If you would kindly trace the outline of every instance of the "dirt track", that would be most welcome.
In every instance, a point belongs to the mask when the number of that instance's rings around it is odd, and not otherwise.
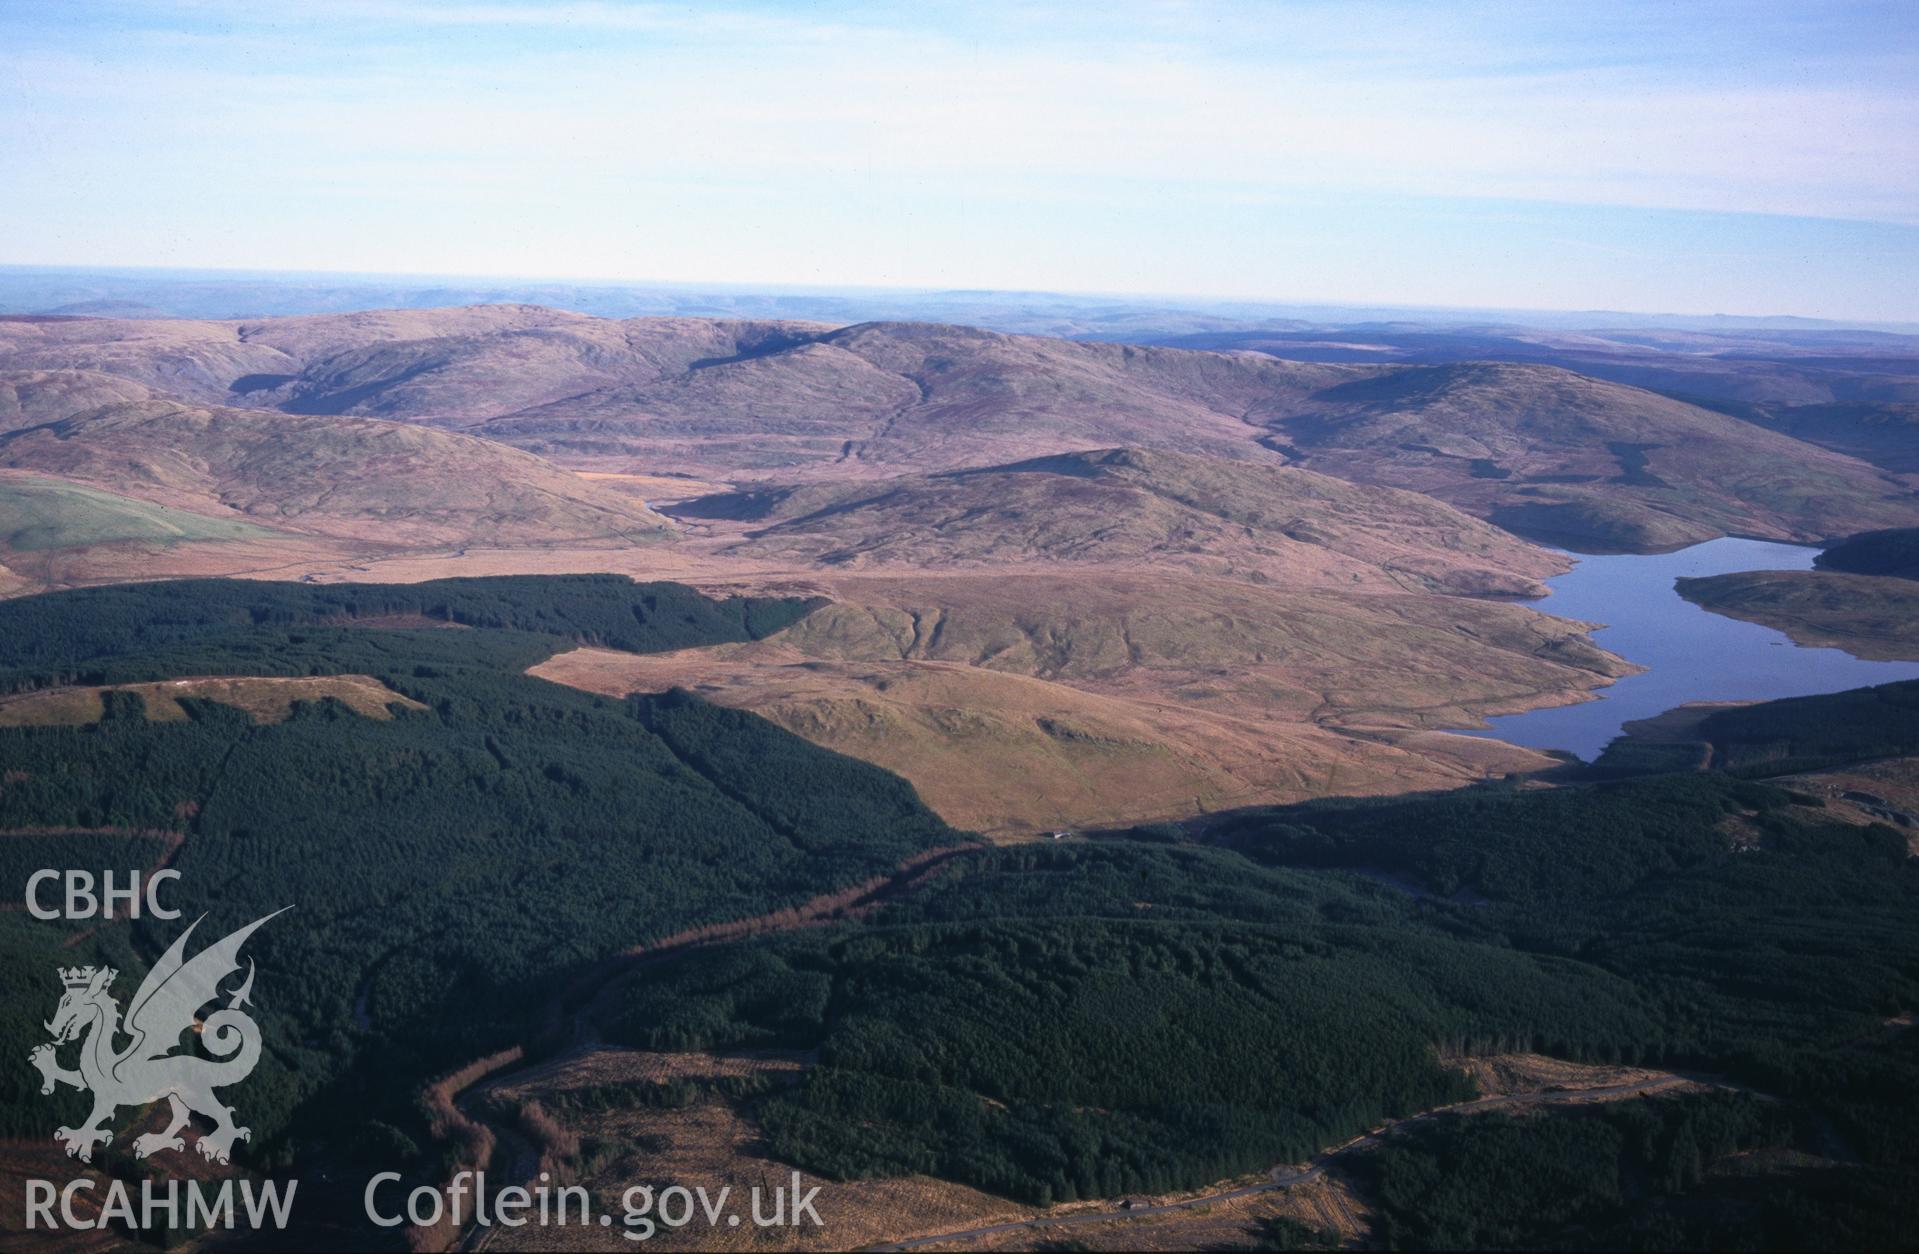
[[[1284,1165],[1273,1168],[1264,1182],[1177,1201],[1014,1221],[943,1233],[869,1248],[878,1251],[901,1251],[948,1245],[1026,1229],[1038,1231],[1083,1225],[1131,1221],[1205,1207],[1301,1184],[1321,1177],[1336,1158],[1375,1145],[1398,1129],[1445,1114],[1481,1112],[1494,1109],[1546,1105],[1568,1105],[1643,1097],[1709,1082],[1670,1074],[1654,1079],[1590,1089],[1499,1095],[1439,1107],[1388,1123],[1319,1154],[1303,1166]]]
[[[558,1055],[589,1047],[593,1041],[592,1014],[607,994],[645,965],[689,948],[858,917],[890,899],[919,886],[929,874],[955,858],[981,850],[983,845],[970,844],[929,849],[903,862],[890,873],[792,907],[759,916],[689,930],[621,952],[595,965],[557,993],[546,1006],[537,1062],[527,1063],[526,1053],[517,1047],[476,1061],[428,1086],[422,1096],[442,1139],[463,1143],[467,1157],[483,1160],[466,1166],[480,1166],[496,1144],[513,1146],[516,1169],[534,1162],[537,1156],[521,1151],[524,1140],[517,1129],[496,1123],[471,1100],[483,1088],[511,1081],[518,1073],[551,1064]],[[440,1228],[441,1244],[424,1237],[421,1243],[443,1249],[462,1243],[460,1234]]]
[[[481,1061],[433,1090],[453,1126],[512,1147],[515,1169],[529,1178],[538,1170],[538,1150],[479,1099],[485,1091],[546,1069],[596,1043],[592,1020],[611,992],[641,969],[665,957],[695,947],[859,917],[892,898],[915,889],[937,868],[981,846],[961,846],[930,850],[902,864],[889,875],[770,914],[676,934],[617,954],[582,975],[549,1002],[541,1057],[531,1063],[517,1050]],[[951,1245],[1009,1233],[1131,1221],[1192,1211],[1320,1180],[1338,1158],[1376,1145],[1402,1128],[1447,1114],[1624,1100],[1701,1087],[1728,1087],[1720,1080],[1676,1074],[1661,1074],[1608,1085],[1491,1095],[1424,1111],[1383,1125],[1320,1153],[1303,1165],[1285,1164],[1272,1168],[1263,1181],[1169,1202],[1130,1205],[994,1223],[863,1248],[879,1251],[903,1251]]]

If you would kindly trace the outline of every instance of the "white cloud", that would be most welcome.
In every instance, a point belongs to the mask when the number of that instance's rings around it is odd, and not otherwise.
[[[106,150],[129,139],[176,147],[183,161],[297,141],[307,161],[348,180],[366,160],[505,163],[559,177],[580,163],[606,164],[631,177],[776,176],[824,171],[883,170],[902,177],[1031,178],[1125,177],[1423,195],[1463,195],[1914,222],[1919,219],[1919,94],[1874,81],[1699,86],[1690,75],[1630,67],[1546,67],[1531,72],[1404,62],[1403,33],[1368,60],[1349,37],[1287,57],[1122,38],[1093,46],[1042,38],[1025,47],[975,43],[935,30],[797,21],[769,13],[603,3],[426,5],[385,0],[331,6],[322,33],[338,39],[341,22],[378,19],[338,64],[322,42],[312,57],[231,58],[217,33],[197,53],[106,58],[31,54],[13,62],[22,100],[60,101]],[[433,49],[431,30],[450,25],[675,35],[581,47]],[[425,23],[425,48],[393,44],[390,23]]]
[[[1191,289],[1222,264],[1179,235],[1179,222],[1270,207],[1278,223],[1298,200],[1489,199],[1919,223],[1919,66],[1911,41],[1819,32],[1800,8],[1610,5],[1604,24],[1539,5],[1149,4],[990,7],[465,3],[365,0],[280,9],[220,1],[134,6],[119,23],[67,35],[56,20],[0,29],[0,158],[10,187],[0,229],[16,238],[73,241],[88,204],[120,196],[149,214],[116,228],[126,246],[202,251],[223,262],[246,240],[254,264],[331,264],[455,269],[589,271],[592,249],[619,248],[643,222],[649,245],[605,260],[622,272],[755,278],[736,267],[787,258],[780,277],[794,278],[796,237],[876,260],[844,281],[901,278],[894,256],[943,272],[968,259],[1072,258],[1097,275],[1128,248],[1163,250],[1166,283]],[[1151,218],[1169,235],[1149,240],[1120,238]],[[1196,278],[1177,281],[1183,254]]]

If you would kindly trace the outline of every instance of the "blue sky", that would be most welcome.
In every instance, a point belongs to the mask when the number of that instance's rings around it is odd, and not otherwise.
[[[331,0],[327,4],[0,1],[0,262],[1160,293],[1278,300],[1805,315],[1919,321],[1919,2],[1391,3],[1277,0],[1268,3],[800,4]]]

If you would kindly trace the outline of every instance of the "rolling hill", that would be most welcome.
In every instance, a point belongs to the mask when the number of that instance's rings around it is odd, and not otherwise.
[[[1886,575],[1919,580],[1919,529],[1908,528],[1869,532],[1849,537],[1829,547],[1814,560],[1818,568],[1864,575]]]
[[[91,370],[25,370],[0,373],[0,432],[57,420],[112,404],[149,400],[153,392],[143,384],[120,376]]]
[[[1919,660],[1919,529],[1895,529],[1862,533],[1833,544],[1817,557],[1815,571],[1754,571],[1680,580],[1680,595],[1710,610],[1782,630],[1801,645],[1840,647],[1857,656],[1878,660]]]
[[[1842,535],[1851,517],[1902,518],[1919,508],[1919,498],[1862,463],[1715,412],[1629,386],[1596,380],[1553,366],[1485,362],[1397,368],[1319,392],[1312,412],[1292,418],[1281,430],[1311,467],[1339,476],[1426,491],[1523,534],[1601,550],[1646,551],[1674,548],[1729,533],[1792,541]]]
[[[1678,591],[1687,599],[1711,611],[1782,630],[1800,645],[1841,648],[1857,657],[1886,661],[1919,660],[1919,581],[1893,576],[1851,574],[1821,570],[1817,571],[1750,571],[1679,580]]]
[[[404,580],[473,573],[612,570],[721,588],[823,594],[835,602],[766,647],[650,661],[643,673],[576,667],[582,687],[687,685],[909,776],[958,820],[1006,830],[1205,811],[1226,804],[1432,787],[1539,766],[1442,734],[1489,715],[1578,699],[1630,668],[1591,644],[1587,627],[1488,599],[1532,595],[1564,562],[1514,534],[1590,549],[1661,550],[1726,532],[1797,540],[1919,523],[1919,499],[1872,466],[1719,412],[1549,364],[1294,362],[1266,354],[1076,342],[933,324],[650,318],[615,321],[525,304],[210,322],[90,319],[0,321],[0,470],[96,494],[63,534],[104,536],[153,507],[267,530],[245,538],[137,536],[1,559],[5,591],[177,572]],[[683,542],[654,546],[671,525],[647,503],[670,500]]]
[[[1422,593],[1347,594],[1266,586],[1201,575],[1043,570],[941,574],[853,574],[830,581],[836,598],[780,638],[818,660],[943,660],[1074,684],[1094,691],[1290,721],[1406,729],[1470,725],[1476,715],[1569,701],[1633,668],[1589,641],[1590,625],[1551,617],[1519,605]]]
[[[739,520],[752,528],[737,549],[755,558],[834,567],[973,568],[1033,563],[1098,564],[1131,569],[1158,566],[1231,575],[1263,582],[1353,591],[1418,589],[1478,595],[1542,596],[1538,579],[1567,568],[1562,560],[1423,495],[1356,484],[1298,468],[1135,449],[1057,454],[1009,465],[931,475],[731,494],[684,503],[673,512],[680,517]]]
[[[86,319],[0,322],[0,371],[87,371],[126,379],[173,397],[298,414],[380,417],[452,428],[492,438],[584,470],[678,473],[729,481],[795,482],[968,469],[1062,453],[1123,446],[1266,461],[1278,454],[1342,478],[1426,491],[1522,533],[1595,548],[1660,549],[1727,532],[1800,541],[1919,521],[1914,495],[1869,464],[1713,410],[1545,363],[1405,365],[1295,362],[1268,355],[1077,342],[922,323],[827,324],[680,318],[609,320],[520,305],[213,322]]]
[[[166,545],[270,539],[277,533],[243,521],[211,517],[110,492],[32,476],[0,475],[0,553],[29,554],[120,543]]]
[[[1289,360],[1433,365],[1491,361],[1558,366],[1586,376],[1643,389],[1720,412],[1865,461],[1897,474],[1919,472],[1919,338],[1907,333],[1810,327],[1797,329],[1724,326],[1715,330],[1627,325],[1623,318],[1618,325],[1569,330],[1510,324],[1455,325],[1403,322],[1238,329],[1189,334],[1145,332],[1147,342],[1214,351],[1254,350]]]
[[[0,468],[30,472],[219,518],[249,522],[297,533],[385,545],[524,544],[599,538],[646,539],[659,535],[665,522],[631,497],[595,488],[580,477],[513,449],[460,435],[403,424],[361,419],[311,418],[154,400],[113,405],[0,435]]]
[[[161,572],[232,571],[292,560],[322,560],[340,555],[337,549],[233,517],[217,517],[75,483],[0,470],[0,598],[106,579],[146,578]]]
[[[1864,460],[1895,474],[1908,477],[1919,475],[1919,400],[1890,402],[1859,401],[1768,409],[1757,414],[1755,420],[1795,438]]]
[[[927,805],[952,825],[1001,836],[1182,818],[1241,805],[1308,798],[1331,792],[1365,795],[1454,787],[1494,773],[1543,769],[1550,761],[1524,750],[1458,735],[1358,736],[1308,723],[1268,717],[1250,701],[1242,712],[1181,704],[1167,695],[1115,695],[1007,670],[923,658],[862,661],[812,658],[795,644],[781,642],[644,656],[601,649],[575,649],[538,665],[532,675],[613,697],[686,688],[717,704],[748,710],[815,744],[882,767],[908,779]]]
[[[920,573],[852,572],[821,580],[833,601],[759,644],[666,652],[644,658],[592,648],[559,655],[534,670],[541,677],[608,695],[687,688],[706,699],[760,714],[816,744],[883,766],[906,777],[943,818],[999,834],[1190,816],[1233,806],[1327,795],[1384,794],[1442,788],[1550,765],[1540,754],[1438,730],[1472,725],[1481,715],[1573,701],[1633,668],[1589,641],[1588,626],[1501,602],[1424,592],[1319,590],[1160,570],[1063,567]]]

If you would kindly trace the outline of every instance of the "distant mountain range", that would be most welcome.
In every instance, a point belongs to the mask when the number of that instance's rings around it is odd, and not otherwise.
[[[1067,452],[1129,447],[1309,468],[1351,481],[1420,490],[1525,535],[1588,549],[1656,551],[1728,533],[1806,541],[1919,522],[1919,504],[1897,474],[1919,428],[1880,421],[1858,451],[1878,455],[1877,466],[1848,453],[1838,437],[1810,443],[1771,410],[1748,417],[1545,362],[1303,362],[1255,353],[1096,343],[927,323],[830,324],[683,318],[611,320],[524,304],[215,322],[21,318],[0,324],[0,404],[12,397],[12,426],[78,415],[97,403],[128,400],[130,384],[187,405],[402,421],[505,443],[576,470],[678,474],[725,481],[812,482],[977,468]],[[7,464],[48,471],[46,456],[22,445]],[[1636,355],[1689,364],[1698,354],[1642,346]]]
[[[817,320],[846,324],[863,321],[940,321],[1024,333],[1121,339],[1152,338],[1194,333],[1374,325],[1582,329],[1662,329],[1713,332],[1862,329],[1919,334],[1919,323],[1850,323],[1800,317],[1398,306],[988,289],[901,289],[329,273],[0,265],[0,313],[230,319],[383,309],[505,303],[542,304],[605,317],[684,316]]]

